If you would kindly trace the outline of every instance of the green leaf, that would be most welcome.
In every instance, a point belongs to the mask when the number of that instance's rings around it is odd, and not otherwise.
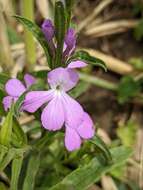
[[[66,17],[67,23],[66,21],[67,26],[66,29],[68,29],[70,25],[71,18],[71,14],[72,10],[75,0],[65,0],[66,8]]]
[[[0,115],[3,116],[5,115],[4,107],[2,102],[4,97],[5,95],[6,97],[5,93],[1,90],[0,91]]]
[[[2,145],[0,145],[0,165],[2,161],[3,161],[4,157],[7,153],[8,152],[8,148]]]
[[[136,69],[140,71],[143,71],[143,59],[141,58],[131,58],[129,61],[130,64]]]
[[[32,154],[29,160],[26,173],[26,177],[25,177],[23,186],[23,190],[34,190],[34,187],[36,175],[38,171],[40,162],[40,155],[36,152]]]
[[[0,182],[0,190],[8,190],[8,188],[3,184],[5,183]]]
[[[13,118],[13,111],[14,107],[12,104],[11,108],[6,117],[3,124],[2,124],[0,132],[0,142],[1,144],[9,147],[10,145],[12,132]]]
[[[126,164],[124,164],[120,166],[115,168],[114,169],[110,171],[110,175],[117,179],[121,180],[123,178],[123,174],[125,174],[126,168]]]
[[[41,71],[36,71],[32,72],[32,75],[36,77],[37,78],[43,78],[41,79],[46,78],[47,80],[47,75],[49,71],[50,70],[39,70]]]
[[[135,28],[134,31],[134,35],[136,39],[137,40],[141,40],[143,36],[143,19],[141,19],[139,23]]]
[[[85,190],[100,179],[101,176],[113,169],[125,163],[130,156],[132,155],[132,150],[129,148],[122,147],[119,147],[111,149],[111,155],[113,159],[113,164],[107,165],[106,166],[97,158],[92,159],[92,161],[88,164],[85,166],[79,168],[74,171],[70,174],[65,177],[61,182],[49,189],[52,190],[63,190],[61,189],[67,190],[72,189],[81,190]],[[42,188],[42,190],[47,190],[48,188],[44,187],[46,188]]]
[[[3,159],[0,163],[0,171],[3,171],[11,161],[14,157],[15,156],[15,152],[14,149],[10,149]]]
[[[35,145],[34,145],[37,150],[39,150],[43,149],[46,144],[47,147],[48,143],[49,145],[52,140],[51,136],[52,138],[55,134],[50,132],[48,133],[47,133],[41,138],[36,141]]]
[[[13,16],[30,31],[31,31],[34,37],[36,38],[43,48],[45,52],[50,69],[52,66],[52,61],[50,53],[50,49],[47,41],[46,40],[44,35],[42,31],[39,26],[34,23],[31,21],[27,19],[17,15]]]
[[[22,42],[22,39],[21,38],[16,31],[16,27],[15,30],[12,26],[8,25],[10,26],[7,26],[7,31],[10,44],[16,44]]]
[[[76,59],[82,60],[88,63],[94,65],[92,66],[102,67],[100,68],[104,69],[104,71],[107,71],[107,68],[105,63],[101,59],[91,56],[90,55],[90,54],[85,51],[79,50],[81,51],[76,52],[71,58],[70,61],[73,60],[78,60]]]
[[[60,1],[59,1],[55,3],[55,25],[56,35],[57,45],[56,52],[55,63],[54,67],[56,68],[57,67],[62,66],[62,62],[63,48],[65,33],[66,20],[65,19],[65,11],[63,3]]]
[[[9,189],[14,190],[18,190],[18,182],[20,174],[21,168],[22,168],[23,156],[15,158],[12,162],[12,173],[11,184],[11,188]]]
[[[17,118],[19,116],[21,107],[23,102],[25,98],[26,92],[27,94],[27,91],[25,92],[19,97],[14,106],[14,114]]]
[[[138,14],[141,14],[143,9],[143,5],[141,1],[138,0],[133,2],[132,13],[136,16],[138,16]]]
[[[10,148],[9,151],[8,149],[6,154],[3,158],[3,160],[1,160],[0,165],[0,171],[3,171],[7,166],[13,159],[18,157],[25,153],[25,152],[29,151],[30,147],[29,149],[29,146],[25,146],[24,148]]]
[[[5,90],[4,87],[6,82],[10,79],[7,75],[0,73],[0,90],[4,91]]]
[[[112,157],[110,151],[109,151],[107,146],[106,145],[99,136],[95,135],[93,139],[89,141],[95,145],[95,149],[97,149],[97,151],[103,155],[105,159],[106,163],[111,164],[112,162]]]
[[[0,116],[4,116],[5,114],[5,113],[2,102],[0,102]]]
[[[138,127],[137,124],[130,120],[129,120],[126,125],[120,126],[118,127],[117,132],[118,137],[122,140],[121,141],[124,146],[131,146],[135,145],[137,132]]]
[[[16,136],[18,141],[21,146],[28,144],[27,143],[27,137],[23,130],[22,129],[22,128],[16,119],[14,117],[13,127],[13,131]]]
[[[134,80],[131,76],[126,76],[122,78],[119,85],[118,86],[118,101],[121,103],[127,102],[130,98],[134,97],[139,94],[139,93],[141,89],[139,82]]]

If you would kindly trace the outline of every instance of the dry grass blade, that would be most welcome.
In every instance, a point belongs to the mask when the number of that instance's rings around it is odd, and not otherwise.
[[[118,190],[118,189],[113,180],[110,176],[104,176],[101,178],[101,182],[102,184],[103,190]]]
[[[24,125],[33,121],[35,118],[34,116],[23,116],[25,117],[21,117],[19,121],[20,125]]]
[[[11,46],[11,51],[15,51],[20,50],[25,48],[25,44],[23,43],[17,43],[19,44],[15,44]]]
[[[51,4],[49,0],[36,0],[36,3],[39,10],[41,14],[44,18],[51,18],[52,16],[52,8]]]
[[[94,38],[97,38],[111,35],[122,33],[127,31],[129,29],[125,28],[127,29],[123,28],[118,28],[114,30],[109,31],[111,30],[107,31],[104,31],[100,33],[94,35]]]
[[[5,14],[9,23],[14,26],[15,26],[15,22],[16,23],[14,19],[13,20],[12,15],[14,15],[14,13],[13,2],[10,0],[0,0],[0,3],[2,7],[2,12],[3,10]]]
[[[3,65],[5,69],[7,69],[13,66],[13,62],[10,50],[10,46],[7,33],[6,23],[4,18],[2,8],[0,3],[0,61],[1,65]]]
[[[126,31],[126,30],[134,28],[139,22],[138,20],[120,20],[118,21],[113,21],[107,22],[97,26],[97,25],[92,28],[89,28],[85,33],[88,35],[94,35],[96,38],[96,36],[100,36],[112,34]]]
[[[102,140],[107,144],[111,144],[111,140],[109,136],[106,132],[106,131],[101,128],[98,128],[98,135],[102,138],[100,139],[104,139]]]
[[[92,56],[98,57],[106,63],[108,69],[116,73],[123,75],[132,73],[134,70],[134,68],[130,65],[125,62],[118,59],[112,56],[108,55],[105,54],[99,51],[92,49],[83,49],[86,51]]]
[[[92,21],[94,22],[90,22],[88,25],[88,28],[93,28],[93,27],[101,24],[105,21],[103,17],[99,17],[94,20]],[[85,34],[86,32],[86,27],[85,29]]]
[[[100,4],[94,9],[93,13],[89,15],[86,19],[83,20],[83,23],[82,21],[78,28],[78,31],[81,31],[84,27],[88,25],[88,23],[90,23],[96,16],[100,14],[100,11],[101,13],[103,9],[104,11],[105,7],[106,7],[114,0],[102,0]]]
[[[94,185],[92,186],[87,190],[103,190],[101,188],[96,185]]]

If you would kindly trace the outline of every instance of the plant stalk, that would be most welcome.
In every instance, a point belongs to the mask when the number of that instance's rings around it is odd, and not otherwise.
[[[26,68],[27,70],[31,70],[33,66],[36,62],[36,47],[35,42],[33,36],[29,31],[25,29],[24,32],[25,47],[26,55]],[[23,0],[23,17],[24,17],[32,21],[34,20],[34,0]]]
[[[1,4],[0,7],[0,64],[3,68],[6,71],[11,69],[14,64],[10,49],[10,46],[7,33],[7,28],[5,20],[2,9]]]
[[[80,79],[84,81],[95,85],[102,88],[114,91],[117,91],[118,85],[115,84],[111,82],[107,81],[103,79],[101,79],[97,77],[88,75],[88,74],[83,73],[79,72]]]

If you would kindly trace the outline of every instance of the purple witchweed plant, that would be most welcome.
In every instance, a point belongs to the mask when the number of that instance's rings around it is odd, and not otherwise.
[[[83,109],[78,102],[71,97],[66,93],[74,87],[75,87],[79,79],[78,75],[73,68],[77,68],[86,66],[85,62],[76,61],[70,63],[67,68],[57,68],[53,70],[48,73],[48,82],[51,89],[47,91],[34,91],[27,93],[23,106],[23,109],[27,111],[32,113],[34,112],[43,105],[48,103],[50,104],[46,105],[42,113],[41,118],[42,124],[44,128],[49,130],[54,131],[61,129],[64,124],[65,126],[65,145],[68,150],[72,151],[79,148],[81,144],[81,138],[86,139],[92,138],[94,135],[93,123],[90,117]]]
[[[5,89],[8,95],[9,96],[4,97],[3,99],[3,103],[5,111],[8,111],[9,107],[10,108],[13,101],[16,102],[21,95],[33,84],[37,81],[36,80],[33,76],[29,74],[25,74],[24,78],[25,84],[25,85],[19,80],[15,78],[8,80],[6,84],[5,85]]]
[[[36,112],[40,108],[44,108],[42,112],[41,117],[42,126],[46,129],[52,131],[60,130],[65,125],[65,145],[68,150],[72,151],[80,148],[83,139],[89,139],[93,137],[95,132],[93,125],[93,122],[89,115],[84,110],[80,104],[74,99],[68,95],[68,91],[72,90],[77,84],[79,80],[79,76],[76,69],[86,67],[88,62],[92,63],[105,69],[106,68],[103,62],[97,58],[90,56],[87,52],[83,51],[77,51],[75,54],[76,42],[76,38],[77,38],[75,30],[70,26],[71,12],[73,1],[66,1],[64,5],[60,0],[55,3],[55,10],[54,25],[51,20],[47,19],[42,24],[41,28],[27,19],[19,16],[15,16],[19,21],[30,30],[42,46],[46,56],[48,65],[51,70],[48,73],[47,81],[50,89],[46,91],[35,91],[27,92],[24,99],[23,104],[20,105],[23,111],[26,111],[32,113]],[[20,87],[14,92],[13,88],[13,94],[7,93],[13,97],[16,101],[15,92],[18,96],[25,92],[25,87]]]
[[[0,125],[0,170],[11,178],[8,184],[4,179],[1,185],[12,190],[45,188],[54,189],[71,189],[86,189],[91,185],[95,183],[100,176],[109,170],[123,164],[132,154],[131,149],[123,146],[111,149],[110,152],[106,145],[98,135],[93,122],[90,116],[74,97],[79,96],[88,89],[90,83],[106,89],[114,90],[118,92],[118,86],[99,78],[86,73],[87,70],[83,70],[83,73],[78,74],[77,69],[84,68],[90,64],[94,67],[97,66],[103,68],[106,72],[106,66],[103,61],[95,57],[90,56],[88,52],[81,50],[76,50],[76,43],[77,35],[71,24],[72,10],[75,0],[56,0],[54,5],[55,11],[54,22],[48,19],[43,22],[41,28],[35,23],[23,17],[17,15],[14,17],[23,24],[33,35],[40,44],[43,49],[47,61],[48,69],[37,71],[35,67],[29,67],[29,61],[25,67],[38,78],[36,79],[30,74],[24,75],[24,83],[17,79],[11,79],[3,73],[0,73],[0,121],[2,117]],[[68,155],[59,142],[63,134],[55,131],[64,131],[64,143],[66,149],[71,152],[79,149],[85,140],[89,140],[87,146],[84,146],[81,151]],[[23,123],[20,117],[21,111],[28,112],[22,116]],[[2,107],[1,101],[3,101],[4,111]],[[35,116],[31,118],[31,113]],[[45,175],[48,169],[48,175]],[[84,175],[84,181],[81,181]],[[57,136],[52,134],[58,133]],[[7,94],[5,98],[5,90]],[[81,80],[78,86],[79,79]]]
[[[68,95],[67,92],[76,86],[79,79],[78,73],[74,70],[77,68],[87,67],[86,63],[80,60],[69,61],[68,59],[71,55],[75,49],[76,45],[76,34],[73,28],[69,28],[64,38],[64,44],[62,56],[62,66],[65,66],[65,68],[60,66],[54,69],[48,73],[48,83],[51,89],[47,91],[33,91],[26,94],[23,106],[23,110],[33,113],[42,106],[45,105],[44,109],[41,116],[41,121],[44,128],[53,131],[60,130],[64,124],[65,128],[65,145],[68,150],[71,151],[75,150],[79,148],[83,139],[88,139],[94,137],[94,131],[92,119],[90,117],[83,109],[78,102]],[[55,35],[55,29],[51,21],[49,19],[44,21],[42,25],[42,30],[44,34],[47,41],[48,41],[51,52],[54,50],[53,57],[55,54],[57,47],[54,37]]]
[[[76,85],[79,80],[78,74],[75,69],[85,67],[88,65],[86,63],[80,60],[68,61],[68,59],[71,55],[75,49],[76,45],[76,34],[73,28],[69,28],[65,36],[64,40],[64,44],[62,56],[62,62],[66,62],[63,64],[66,68],[62,67],[58,67],[54,69],[48,73],[48,83],[51,89],[47,91],[33,91],[26,94],[23,106],[23,110],[33,113],[42,106],[45,105],[44,109],[41,116],[41,121],[44,128],[53,131],[60,130],[64,124],[65,128],[65,145],[68,150],[71,151],[78,149],[80,147],[82,140],[80,139],[88,139],[94,137],[94,131],[92,119],[90,117],[83,109],[78,102],[68,95],[67,92],[76,86]],[[55,29],[51,21],[49,19],[44,21],[42,25],[42,30],[45,36],[45,37],[49,44],[51,51],[54,50],[53,56],[54,56],[57,48],[58,48],[53,38],[55,34]]]

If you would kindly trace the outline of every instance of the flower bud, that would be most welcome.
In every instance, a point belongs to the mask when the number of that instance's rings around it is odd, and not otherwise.
[[[45,36],[45,37],[48,41],[52,40],[53,36],[54,38],[55,31],[52,21],[50,19],[46,19],[43,23],[42,26],[42,30]]]
[[[75,30],[73,28],[69,28],[65,37],[65,42],[69,50],[70,49],[71,49],[75,46],[76,42],[76,37]]]

